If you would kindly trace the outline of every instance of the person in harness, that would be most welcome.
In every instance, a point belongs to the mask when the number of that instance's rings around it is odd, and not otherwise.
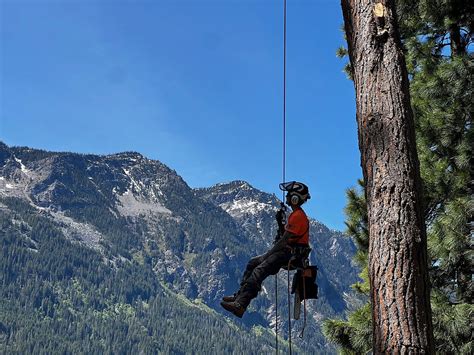
[[[309,244],[309,221],[305,213],[301,207],[310,197],[308,186],[300,182],[293,181],[291,182],[283,183],[279,185],[280,189],[286,192],[286,204],[290,206],[292,211],[285,226],[284,221],[284,212],[281,208],[276,215],[279,229],[279,232],[272,248],[264,254],[252,258],[248,263],[242,278],[239,290],[231,296],[223,296],[221,306],[241,319],[252,299],[256,297],[261,288],[262,283],[268,276],[277,274],[282,267],[287,267],[297,248],[308,248]]]

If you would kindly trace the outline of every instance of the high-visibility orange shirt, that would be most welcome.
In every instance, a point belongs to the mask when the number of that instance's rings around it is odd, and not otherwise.
[[[291,244],[300,244],[309,245],[309,221],[305,213],[301,208],[298,208],[292,212],[289,217],[286,225],[285,230],[299,237],[297,238],[291,239]]]

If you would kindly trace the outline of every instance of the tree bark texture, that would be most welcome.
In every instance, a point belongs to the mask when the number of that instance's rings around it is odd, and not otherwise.
[[[369,227],[369,276],[370,280],[373,324],[373,353],[378,354],[434,354],[433,343],[428,271],[426,230],[422,210],[421,181],[416,147],[413,114],[410,102],[408,77],[396,17],[394,0],[341,0],[356,95],[358,132],[361,161],[366,187]]]

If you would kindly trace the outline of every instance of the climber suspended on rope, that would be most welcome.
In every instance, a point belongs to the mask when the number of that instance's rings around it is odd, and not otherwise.
[[[283,183],[279,186],[282,191],[286,191],[286,204],[291,207],[292,213],[289,215],[287,223],[284,222],[285,218],[284,206],[277,212],[276,217],[278,225],[278,233],[273,246],[269,251],[262,255],[252,258],[248,263],[242,278],[239,290],[231,296],[224,296],[221,306],[228,311],[241,318],[253,298],[257,296],[261,288],[262,283],[268,276],[277,274],[282,267],[287,267],[298,249],[303,248],[308,248],[309,244],[309,221],[305,213],[301,207],[310,197],[309,191],[307,186],[300,182],[293,181],[291,182]]]

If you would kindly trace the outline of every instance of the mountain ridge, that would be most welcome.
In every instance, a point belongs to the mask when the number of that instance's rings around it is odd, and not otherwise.
[[[26,147],[10,147],[0,142],[0,211],[7,221],[12,212],[25,220],[29,217],[11,207],[13,198],[24,201],[33,208],[34,214],[45,218],[58,228],[58,238],[64,238],[99,253],[106,264],[121,265],[125,262],[145,270],[171,290],[191,300],[200,299],[224,318],[228,316],[218,306],[221,295],[233,292],[249,257],[264,251],[271,245],[275,232],[274,213],[279,206],[277,196],[257,190],[247,182],[240,180],[217,184],[208,188],[191,189],[175,171],[158,161],[149,159],[137,152],[126,152],[104,155],[47,152]],[[317,341],[305,340],[300,343],[302,351],[324,351],[332,349],[322,338],[317,322],[328,315],[341,314],[346,308],[345,298],[350,292],[349,286],[356,278],[356,272],[351,266],[351,258],[355,250],[351,242],[340,233],[333,233],[319,222],[311,219],[311,230],[316,244],[311,261],[318,264],[320,271],[321,298],[316,307],[310,306],[310,311],[314,312],[308,326],[316,335]],[[264,291],[253,304],[244,320],[230,320],[246,329],[259,324],[266,328],[272,326],[274,309],[272,304],[273,284],[267,281]],[[21,231],[28,223],[23,227],[11,227],[20,241],[34,247],[28,232]],[[130,300],[132,309],[140,292]],[[36,240],[37,248],[41,250],[41,242]],[[348,275],[342,280],[337,274]]]

